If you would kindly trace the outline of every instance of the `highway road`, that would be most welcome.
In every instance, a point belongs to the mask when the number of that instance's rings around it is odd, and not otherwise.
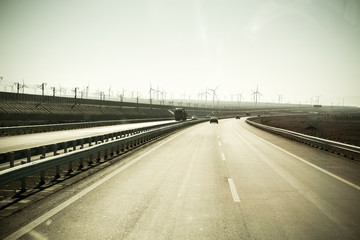
[[[0,238],[11,239],[19,238],[24,239],[360,239],[360,164],[262,131],[246,124],[244,120],[226,119],[216,124],[202,123],[176,133],[134,153],[125,160],[111,166],[80,183],[72,185],[40,201],[30,205],[24,210],[0,221],[1,230]]]
[[[174,120],[169,120],[165,121],[159,121],[139,123],[122,124],[116,125],[87,128],[68,130],[49,132],[21,135],[10,136],[4,137],[0,137],[0,153],[4,153],[34,147],[68,141],[95,136],[101,135],[114,132],[128,130],[138,128],[146,127],[174,122]]]

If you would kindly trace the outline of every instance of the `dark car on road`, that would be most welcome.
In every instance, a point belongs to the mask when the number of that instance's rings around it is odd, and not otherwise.
[[[238,114],[236,117],[236,119],[240,119],[241,118]]]
[[[218,118],[214,116],[210,118],[210,123],[218,123]]]

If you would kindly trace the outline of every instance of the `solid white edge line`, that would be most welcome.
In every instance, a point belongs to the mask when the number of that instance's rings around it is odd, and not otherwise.
[[[231,191],[234,202],[240,202],[240,199],[236,190],[236,188],[234,182],[232,178],[228,178],[228,182],[230,187],[230,191]]]
[[[226,160],[225,155],[224,153],[221,153],[221,157],[224,162]]]
[[[160,144],[151,149],[143,154],[142,154],[113,172],[109,174],[97,182],[96,182],[69,199],[52,209],[23,227],[6,237],[5,236],[4,240],[8,240],[17,239],[21,237],[29,232],[33,229],[70,205],[88,193],[104,183],[116,175],[123,171],[143,158],[160,147],[169,142],[180,135],[186,131],[182,131],[171,138]]]
[[[300,157],[295,155],[276,145],[271,143],[264,139],[252,133],[246,129],[244,128],[246,131],[262,141],[265,142],[274,147],[295,158],[318,170],[340,181],[358,190],[360,190],[360,187],[334,174],[329,172],[326,170],[307,161]]]

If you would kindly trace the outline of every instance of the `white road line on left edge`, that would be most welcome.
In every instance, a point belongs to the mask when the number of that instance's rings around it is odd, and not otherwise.
[[[3,240],[8,240],[17,239],[21,237],[29,232],[36,227],[50,218],[70,205],[85,195],[104,183],[113,177],[126,169],[165,144],[173,140],[173,139],[186,132],[187,131],[182,131],[177,134],[164,142],[152,148],[148,151],[135,158],[131,161],[119,168],[115,171],[109,174],[100,180],[96,182],[69,199],[52,209],[23,227],[13,233],[5,238]]]
[[[228,182],[230,187],[230,190],[232,194],[234,202],[240,202],[240,199],[238,194],[236,190],[236,188],[234,182],[232,178],[228,178]]]

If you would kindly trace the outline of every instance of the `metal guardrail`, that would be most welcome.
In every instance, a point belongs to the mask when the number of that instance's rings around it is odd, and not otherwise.
[[[360,160],[360,147],[329,140],[311,136],[279,128],[268,126],[258,123],[254,122],[249,119],[245,120],[249,124],[261,129],[292,139],[296,141],[304,143],[307,145],[321,149],[330,152],[347,157],[354,160]]]
[[[115,137],[115,140],[106,142],[96,143],[97,144],[86,148],[58,155],[53,156],[40,160],[27,163],[4,170],[0,172],[0,186],[20,179],[22,183],[21,190],[26,190],[26,177],[35,174],[40,173],[40,184],[45,184],[45,170],[56,167],[56,173],[55,178],[60,178],[60,170],[59,166],[68,163],[69,165],[69,172],[72,172],[72,162],[80,159],[80,170],[83,166],[83,162],[84,158],[89,158],[89,162],[90,166],[95,156],[98,163],[102,154],[105,162],[110,156],[113,156],[133,147],[137,146],[165,134],[187,126],[202,122],[204,120],[199,120],[197,121],[188,121],[162,127],[123,138],[119,138]]]
[[[83,138],[74,140],[56,143],[47,145],[39,146],[27,149],[22,149],[5,153],[0,153],[0,163],[10,162],[10,167],[14,167],[14,161],[25,158],[27,159],[27,162],[31,162],[31,157],[34,156],[41,155],[40,158],[45,158],[47,153],[53,152],[56,156],[58,151],[64,150],[66,153],[68,148],[72,148],[74,151],[79,145],[82,149],[85,144],[91,144],[98,141],[104,142],[111,138],[116,137],[124,137],[136,134],[142,132],[147,131],[161,127],[169,125],[176,124],[176,122],[167,123],[145,127],[126,130],[116,132],[112,133]]]
[[[138,119],[116,120],[103,121],[83,122],[72,123],[54,124],[32,125],[22,126],[0,127],[0,136],[18,135],[21,134],[52,131],[67,130],[72,129],[85,128],[101,126],[106,126],[119,124],[130,123],[149,122],[154,121],[158,121],[173,120],[173,118],[148,118],[146,119]]]

